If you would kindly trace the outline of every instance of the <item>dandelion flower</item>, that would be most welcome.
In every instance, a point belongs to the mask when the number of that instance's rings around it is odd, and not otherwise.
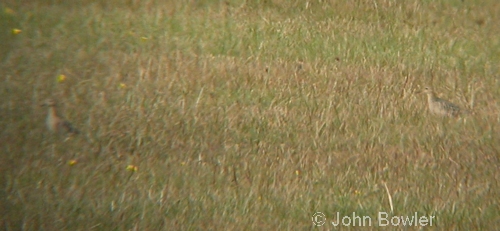
[[[125,83],[120,83],[119,86],[120,89],[125,89],[127,87]]]
[[[126,168],[126,170],[133,172],[136,172],[138,169],[138,167],[134,165],[128,165]]]
[[[15,11],[10,8],[6,7],[4,10],[4,13],[8,15],[15,15]]]
[[[77,162],[77,161],[73,159],[69,161],[68,160],[68,165],[73,166],[78,163]]]
[[[13,29],[12,30],[12,34],[15,35],[19,34],[23,31],[22,30],[15,28]]]
[[[63,74],[62,74],[58,76],[57,77],[57,82],[60,83],[64,82],[65,81],[67,77]]]
[[[295,173],[297,176],[300,175],[300,171],[298,170],[296,170]]]

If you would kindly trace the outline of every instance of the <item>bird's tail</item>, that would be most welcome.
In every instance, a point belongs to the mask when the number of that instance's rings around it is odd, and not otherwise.
[[[63,125],[65,129],[66,129],[68,133],[73,134],[79,134],[80,132],[79,130],[75,128],[72,124],[67,121],[66,122],[65,120]]]

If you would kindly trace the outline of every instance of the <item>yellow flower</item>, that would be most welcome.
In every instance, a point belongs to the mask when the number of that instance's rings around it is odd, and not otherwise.
[[[181,166],[183,166],[187,163],[183,161],[182,163],[181,161]]]
[[[298,170],[296,170],[295,173],[297,176],[300,175],[300,171]]]
[[[120,83],[119,86],[120,89],[125,89],[127,87],[125,83]]]
[[[135,172],[138,170],[138,167],[134,165],[128,165],[126,168],[126,170],[130,171]]]
[[[22,30],[15,28],[13,29],[12,30],[12,34],[15,35],[19,34],[23,31]]]
[[[66,79],[67,77],[63,74],[59,74],[61,75],[57,76],[57,82],[60,83],[64,82]]]
[[[78,163],[77,162],[75,159],[71,159],[73,160],[68,161],[68,165],[72,166]]]
[[[357,190],[354,190],[354,194],[357,195],[361,194],[361,192]]]
[[[4,10],[4,13],[8,15],[14,15],[15,13],[15,11],[10,8],[6,7]]]
[[[144,36],[142,37],[141,38],[142,41],[147,41],[148,39],[148,38]]]

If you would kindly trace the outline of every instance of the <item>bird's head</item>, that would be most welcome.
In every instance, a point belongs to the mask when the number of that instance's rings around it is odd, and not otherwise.
[[[43,106],[53,107],[57,104],[56,103],[55,101],[51,99],[48,99],[44,101],[42,105]]]

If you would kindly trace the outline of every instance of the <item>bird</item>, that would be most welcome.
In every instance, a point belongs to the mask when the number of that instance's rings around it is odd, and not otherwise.
[[[458,106],[446,100],[437,97],[432,88],[428,86],[425,86],[422,92],[427,94],[428,100],[428,105],[429,111],[433,114],[444,117],[457,117],[463,114],[468,114],[468,112],[467,111],[462,109]]]
[[[51,99],[46,99],[42,105],[43,106],[47,106],[48,108],[48,112],[46,120],[46,125],[49,131],[54,132],[52,133],[67,134],[78,134],[80,133],[78,129],[77,129],[69,122],[62,117],[58,115],[56,108],[56,103],[55,101]]]

